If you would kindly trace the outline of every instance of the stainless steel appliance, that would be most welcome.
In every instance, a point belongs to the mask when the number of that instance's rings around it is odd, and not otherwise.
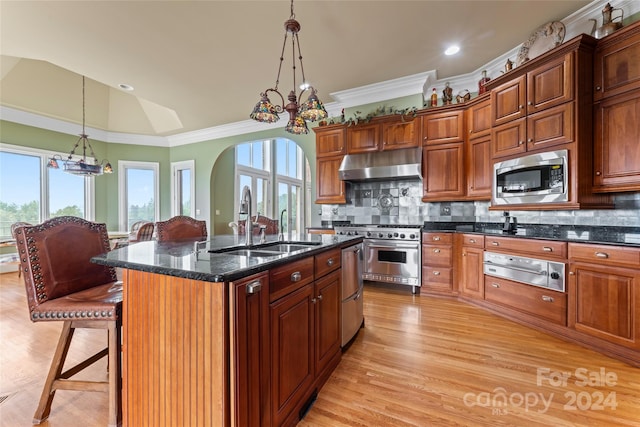
[[[341,254],[342,276],[342,287],[341,291],[342,307],[342,323],[341,327],[342,333],[342,347],[348,344],[358,331],[362,325],[364,320],[363,313],[363,282],[362,275],[363,253],[363,244],[360,243],[343,249]]]
[[[363,280],[393,283],[412,286],[413,293],[417,293],[421,284],[420,279],[421,269],[420,226],[406,225],[351,225],[335,227],[336,234],[357,235],[365,236],[364,245]]]
[[[422,162],[422,150],[419,146],[418,148],[412,148],[384,151],[386,152],[373,152],[345,155],[339,169],[339,179],[346,181],[363,181],[397,179],[421,179],[422,172],[421,168]]]
[[[493,200],[493,205],[501,205],[535,203],[555,203],[568,201],[568,150],[560,150],[551,152],[539,153],[500,162],[494,163]]]
[[[562,292],[565,290],[565,264],[563,263],[490,252],[484,252],[484,274],[507,279],[527,284],[550,289]]]

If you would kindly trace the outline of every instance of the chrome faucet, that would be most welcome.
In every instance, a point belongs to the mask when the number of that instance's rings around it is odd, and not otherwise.
[[[284,228],[283,217],[284,213],[288,210],[284,209],[281,211],[280,218],[280,229],[279,240],[284,240]]]
[[[245,230],[246,236],[245,245],[249,246],[253,245],[253,222],[251,217],[252,213],[252,200],[250,188],[248,186],[244,186],[242,193],[239,209],[239,214],[246,214],[247,218],[245,222]]]

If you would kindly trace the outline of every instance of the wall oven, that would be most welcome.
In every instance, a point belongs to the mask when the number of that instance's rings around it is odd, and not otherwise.
[[[420,276],[421,268],[420,226],[394,225],[351,225],[336,227],[336,234],[359,235],[364,236],[363,255],[363,280],[383,282],[412,286],[413,293],[417,293],[421,284]]]
[[[492,205],[526,204],[533,203],[560,203],[568,201],[568,150],[555,151],[535,154],[495,163],[494,167]]]

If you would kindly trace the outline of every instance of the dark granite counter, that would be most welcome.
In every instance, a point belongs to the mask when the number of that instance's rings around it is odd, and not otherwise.
[[[269,256],[244,256],[209,252],[234,247],[238,249],[244,248],[244,236],[216,236],[205,242],[200,243],[196,252],[194,241],[159,243],[155,241],[140,242],[92,258],[93,262],[99,264],[203,281],[214,282],[231,281],[299,259],[307,257],[334,247],[345,247],[362,241],[362,237],[329,235],[304,235],[285,241],[289,242],[303,242],[316,243],[301,250]],[[277,235],[267,236],[267,244],[278,242]],[[261,245],[256,244],[250,248],[258,250]],[[253,241],[258,242],[260,238],[256,236]]]
[[[516,233],[503,232],[501,223],[449,222],[424,222],[423,231],[446,231],[495,235],[510,237],[530,238],[586,243],[629,246],[640,247],[640,227],[621,227],[562,225],[528,224],[519,224]]]

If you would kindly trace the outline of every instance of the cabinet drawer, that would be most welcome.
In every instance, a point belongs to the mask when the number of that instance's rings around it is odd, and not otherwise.
[[[450,289],[452,281],[452,268],[443,268],[426,266],[422,268],[422,282],[432,284],[438,283],[444,285],[446,289]]]
[[[567,320],[567,298],[566,294],[554,291],[518,283],[493,277],[485,276],[485,300],[489,301],[562,325],[566,326]]]
[[[315,277],[317,278],[321,277],[334,270],[341,266],[341,250],[338,248],[337,248],[324,252],[315,256]]]
[[[469,234],[464,234],[462,235],[463,241],[463,246],[470,247],[480,248],[484,248],[485,244],[485,238],[483,235]]]
[[[422,244],[441,244],[445,245],[447,244],[451,244],[453,240],[453,235],[454,234],[450,233],[427,232],[422,234]]]
[[[485,236],[485,248],[489,250],[502,252],[509,251],[510,253],[514,251],[521,253],[525,256],[530,255],[535,256],[541,256],[545,259],[550,258],[565,259],[567,256],[567,243],[554,241],[543,240]]]
[[[423,245],[422,248],[422,261],[423,265],[430,266],[437,266],[452,267],[452,250],[451,246]]]
[[[314,280],[314,257],[310,257],[275,268],[270,271],[270,303],[309,283]]]
[[[631,247],[626,247],[602,245],[571,243],[569,246],[569,258],[573,261],[582,261],[591,263],[595,262],[600,264],[626,266],[634,268],[640,268],[640,249]]]

